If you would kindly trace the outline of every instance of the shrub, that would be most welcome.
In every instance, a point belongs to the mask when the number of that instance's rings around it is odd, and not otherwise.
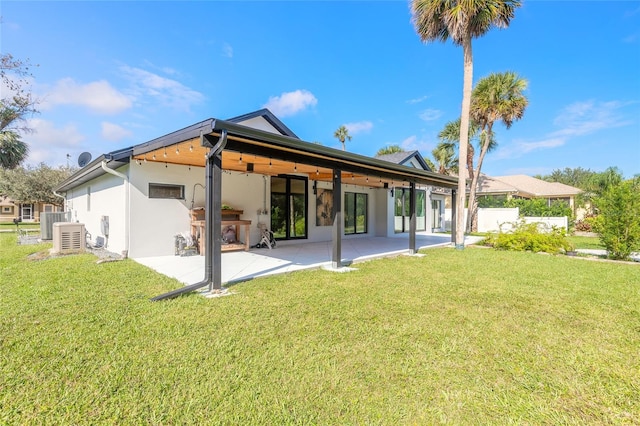
[[[590,215],[587,215],[581,220],[576,221],[575,226],[575,231],[584,232],[592,232],[593,230],[593,224],[596,219],[596,216],[592,214],[588,214]]]
[[[556,217],[566,216],[570,218],[572,217],[573,213],[570,206],[566,202],[555,200],[549,206],[546,199],[537,198],[533,199],[515,199],[515,198],[506,201],[504,205],[507,207],[518,207],[520,215],[524,216],[543,217]]]
[[[593,201],[599,214],[593,224],[593,228],[600,236],[600,240],[607,249],[609,258],[616,259],[628,259],[633,251],[640,250],[640,177],[622,182],[606,189],[601,196]]]
[[[526,223],[522,221],[517,223],[512,231],[508,232],[502,232],[490,235],[485,241],[485,245],[490,245],[499,250],[543,252],[555,254],[572,250],[573,248],[567,239],[564,229],[554,227],[548,232],[541,232],[538,223]]]

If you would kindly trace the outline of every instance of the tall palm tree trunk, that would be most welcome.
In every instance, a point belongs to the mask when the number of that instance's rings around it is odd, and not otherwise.
[[[478,209],[478,203],[476,195],[477,193],[477,185],[480,173],[478,172],[472,177],[469,198],[468,228],[472,232],[476,232],[478,227],[477,217]],[[480,171],[482,167],[483,161],[488,150],[492,129],[492,124],[489,124],[486,133],[481,136],[481,149],[477,165],[477,170]]]
[[[476,232],[478,228],[477,216],[478,212],[477,187],[478,182],[479,178],[479,172],[472,178],[470,192],[468,201],[469,205],[468,222],[468,229],[472,232]],[[478,170],[481,170],[482,163],[487,151],[487,149],[483,146],[479,157],[478,164]]]
[[[468,151],[469,131],[470,111],[473,77],[473,66],[471,36],[467,35],[462,42],[464,62],[464,74],[463,93],[460,128],[459,149],[459,159],[466,159]],[[456,214],[455,244],[457,249],[464,249],[464,244],[465,222],[464,217],[466,190],[466,185],[467,171],[465,167],[461,167],[459,171],[458,178]]]

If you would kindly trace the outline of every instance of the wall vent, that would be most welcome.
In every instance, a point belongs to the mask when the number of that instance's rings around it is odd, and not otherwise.
[[[71,218],[71,212],[44,212],[40,214],[40,232],[42,240],[53,240],[53,224],[59,222],[69,222]]]
[[[67,254],[84,252],[86,247],[85,232],[85,228],[84,224],[78,223],[58,222],[53,224],[53,252]]]

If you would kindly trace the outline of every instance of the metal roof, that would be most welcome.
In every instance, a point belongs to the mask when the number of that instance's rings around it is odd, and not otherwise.
[[[219,136],[222,129],[228,132],[228,141],[223,155],[230,152],[251,155],[265,159],[270,163],[274,160],[289,164],[292,170],[296,170],[298,165],[307,165],[307,170],[314,169],[313,179],[321,180],[319,169],[330,172],[337,169],[350,174],[351,179],[357,176],[360,180],[354,182],[369,185],[369,177],[379,179],[379,186],[391,183],[411,182],[454,189],[457,185],[457,178],[398,164],[383,160],[344,151],[301,140],[287,128],[267,109],[226,120],[211,118],[141,144],[107,154],[101,156],[60,184],[55,191],[66,191],[105,173],[101,168],[101,161],[106,160],[111,168],[117,168],[133,159],[137,161],[152,161],[153,153],[158,153],[159,162],[198,166],[204,166],[204,154],[210,148],[203,135]],[[273,127],[286,134],[277,134],[249,127],[238,123],[262,115]],[[189,144],[188,152],[167,159],[167,152],[177,151],[181,144]],[[261,172],[255,169],[256,174]]]

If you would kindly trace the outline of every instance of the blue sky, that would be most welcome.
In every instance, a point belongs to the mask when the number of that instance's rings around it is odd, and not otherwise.
[[[450,43],[422,44],[412,25],[408,1],[164,2],[42,2],[2,0],[1,51],[35,63],[33,90],[42,101],[30,124],[37,131],[22,138],[31,145],[30,163],[65,164],[68,153],[73,164],[84,150],[96,155],[141,143],[208,118],[229,118],[267,107],[302,139],[340,148],[332,133],[344,123],[353,137],[347,150],[371,156],[380,148],[394,143],[429,157],[445,124],[459,116],[462,93],[462,49]],[[617,165],[627,177],[640,173],[640,1],[547,1],[525,0],[508,29],[494,30],[474,42],[474,81],[493,72],[514,71],[528,80],[529,106],[522,120],[507,130],[502,126],[495,128],[499,147],[485,159],[483,171],[489,175],[546,174],[557,168],[581,167],[599,171]]]

